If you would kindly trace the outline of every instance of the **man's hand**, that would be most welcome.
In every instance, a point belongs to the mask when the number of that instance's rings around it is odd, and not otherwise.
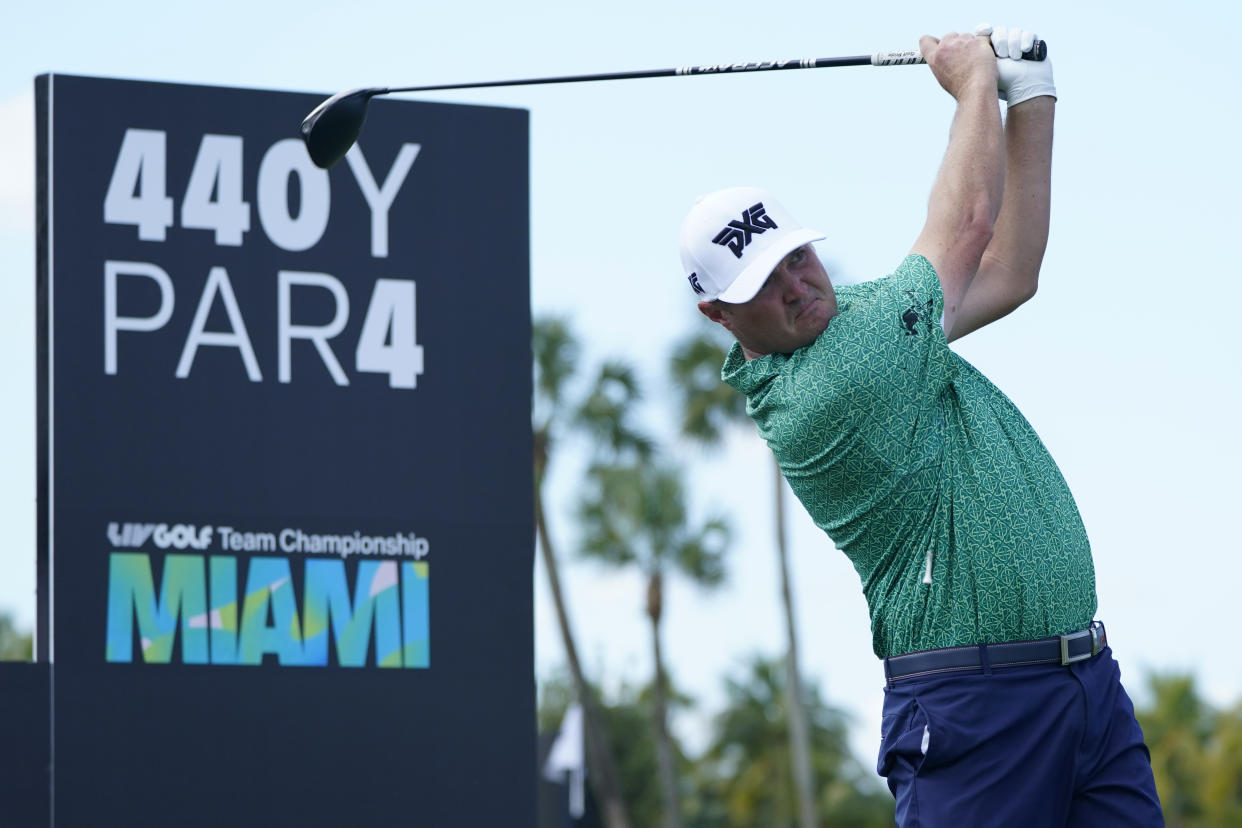
[[[1014,28],[994,27],[986,23],[980,23],[974,30],[974,36],[988,37],[997,58],[999,98],[1008,102],[1011,107],[1037,96],[1050,96],[1056,99],[1056,91],[1053,82],[1052,65],[1050,60],[1038,61],[1022,60],[1022,54],[1030,50],[1038,37],[1034,32]]]
[[[939,39],[925,34],[918,43],[924,58],[937,80],[948,93],[958,100],[977,84],[986,84],[989,89],[999,85],[997,63],[986,38],[952,32]]]

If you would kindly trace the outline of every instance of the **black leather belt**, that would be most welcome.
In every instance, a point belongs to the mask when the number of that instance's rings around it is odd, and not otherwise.
[[[983,670],[985,662],[992,668],[1047,664],[1067,665],[1093,657],[1108,645],[1104,625],[1095,620],[1089,628],[1063,635],[1037,640],[953,647],[915,652],[884,659],[886,677],[889,682],[905,678]]]

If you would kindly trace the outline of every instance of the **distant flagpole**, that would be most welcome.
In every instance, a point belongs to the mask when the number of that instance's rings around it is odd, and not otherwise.
[[[585,812],[585,777],[586,773],[582,707],[575,701],[566,711],[557,736],[549,752],[543,768],[543,776],[551,781],[562,782],[562,775],[569,788],[569,813],[576,820],[582,818]]]

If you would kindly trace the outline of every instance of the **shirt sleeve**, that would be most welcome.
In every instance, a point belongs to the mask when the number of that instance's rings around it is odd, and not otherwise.
[[[913,254],[906,257],[893,275],[892,288],[899,304],[907,303],[900,313],[900,320],[906,335],[926,334],[932,339],[945,339],[934,335],[932,328],[939,326],[943,335],[944,299],[939,278],[929,260],[920,255]]]

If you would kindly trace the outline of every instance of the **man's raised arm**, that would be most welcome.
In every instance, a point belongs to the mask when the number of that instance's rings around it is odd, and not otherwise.
[[[991,240],[1004,188],[1004,144],[997,98],[997,62],[986,37],[952,33],[939,40],[925,35],[919,45],[930,68],[942,87],[958,101],[950,133],[949,143],[929,199],[928,218],[910,253],[926,256],[938,274],[944,296],[945,328],[951,330],[964,297],[978,269],[983,252]]]
[[[1040,268],[1048,240],[1052,142],[1056,95],[1050,63],[1015,59],[1037,38],[1033,33],[997,28],[990,36],[998,57],[1000,96],[1009,102],[1005,128],[1006,157],[1004,197],[992,238],[953,321],[946,316],[946,333],[950,342],[1008,314],[1035,294]],[[984,26],[976,29],[976,34],[984,34]]]

